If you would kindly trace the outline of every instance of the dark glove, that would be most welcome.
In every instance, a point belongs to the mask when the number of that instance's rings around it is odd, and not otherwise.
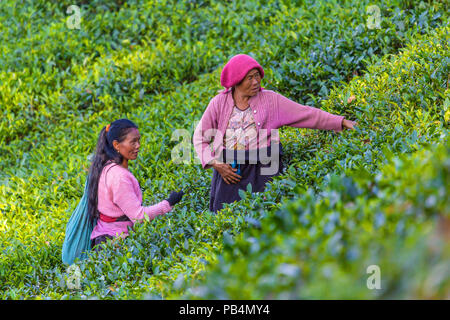
[[[173,191],[169,196],[170,197],[166,200],[169,202],[170,206],[172,206],[181,201],[181,199],[184,194],[184,192],[183,191],[177,192]]]

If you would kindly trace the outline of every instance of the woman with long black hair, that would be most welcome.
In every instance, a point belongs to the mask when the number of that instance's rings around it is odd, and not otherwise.
[[[91,219],[98,219],[91,235],[92,247],[110,238],[117,237],[124,238],[128,236],[128,227],[132,227],[134,223],[142,220],[146,214],[150,220],[171,211],[173,206],[181,200],[183,192],[172,192],[167,200],[162,201],[152,206],[142,206],[142,192],[138,182],[134,176],[128,169],[128,161],[137,159],[140,146],[140,135],[137,126],[131,121],[127,119],[121,119],[113,122],[102,129],[98,139],[95,155],[89,171],[89,183],[88,212]]]

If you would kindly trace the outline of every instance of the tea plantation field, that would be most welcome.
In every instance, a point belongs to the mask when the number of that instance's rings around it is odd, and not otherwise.
[[[417,299],[450,299],[450,199],[449,192],[450,46],[449,8],[446,1],[387,0],[383,1],[165,1],[79,1],[81,16],[78,29],[70,27],[73,16],[66,10],[74,1],[0,1],[0,286],[0,299]],[[243,199],[214,214],[207,210],[212,172],[194,161],[194,151],[189,141],[184,145],[172,135],[178,128],[192,132],[210,100],[220,89],[220,73],[227,60],[237,53],[251,54],[266,70],[262,85],[302,104],[310,105],[357,122],[355,129],[341,132],[283,128],[280,134],[284,149],[285,172],[268,184],[264,193],[240,192]],[[168,215],[137,224],[127,239],[109,242],[101,252],[93,252],[87,260],[76,262],[75,274],[61,261],[61,250],[67,221],[81,197],[98,134],[105,125],[124,116],[137,124],[142,137],[139,158],[129,166],[143,189],[144,206],[164,200],[172,189],[184,188],[186,196]],[[188,163],[175,163],[170,156],[182,145],[191,153]],[[373,269],[381,271],[379,289],[370,289]]]

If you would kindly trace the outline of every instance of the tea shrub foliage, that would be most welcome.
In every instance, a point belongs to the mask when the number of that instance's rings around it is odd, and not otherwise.
[[[252,298],[448,298],[448,276],[448,234],[434,225],[448,223],[448,202],[449,42],[448,6],[445,2],[379,1],[381,28],[369,28],[367,8],[372,1],[164,1],[80,1],[81,12],[80,29],[67,28],[69,1],[33,1],[0,2],[0,154],[0,299],[17,299]],[[228,205],[216,215],[207,211],[211,171],[202,170],[197,163],[177,164],[171,160],[172,150],[181,143],[171,137],[176,128],[192,131],[211,98],[218,92],[221,67],[236,53],[249,53],[263,65],[266,75],[261,85],[301,103],[313,106],[358,122],[356,130],[339,133],[306,129],[282,128],[281,133],[286,171],[267,186],[265,193],[240,192],[244,200]],[[91,154],[102,126],[125,116],[138,124],[143,139],[139,158],[129,166],[143,188],[144,206],[163,200],[171,190],[182,188],[188,193],[169,215],[137,224],[127,239],[109,242],[101,252],[92,254],[88,260],[77,262],[81,276],[78,290],[68,286],[72,276],[60,259],[65,226],[82,193]],[[367,264],[378,264],[382,272],[382,290],[368,290],[365,281]]]

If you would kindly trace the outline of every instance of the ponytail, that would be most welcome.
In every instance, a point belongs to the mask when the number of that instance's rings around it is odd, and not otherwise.
[[[120,119],[102,128],[98,138],[96,149],[89,172],[88,181],[89,185],[88,190],[89,190],[88,199],[88,214],[92,221],[99,218],[99,213],[97,208],[98,204],[98,185],[101,174],[108,161],[121,165],[124,159],[122,155],[113,148],[113,141],[122,142],[130,130],[137,127],[134,123],[127,119]]]

